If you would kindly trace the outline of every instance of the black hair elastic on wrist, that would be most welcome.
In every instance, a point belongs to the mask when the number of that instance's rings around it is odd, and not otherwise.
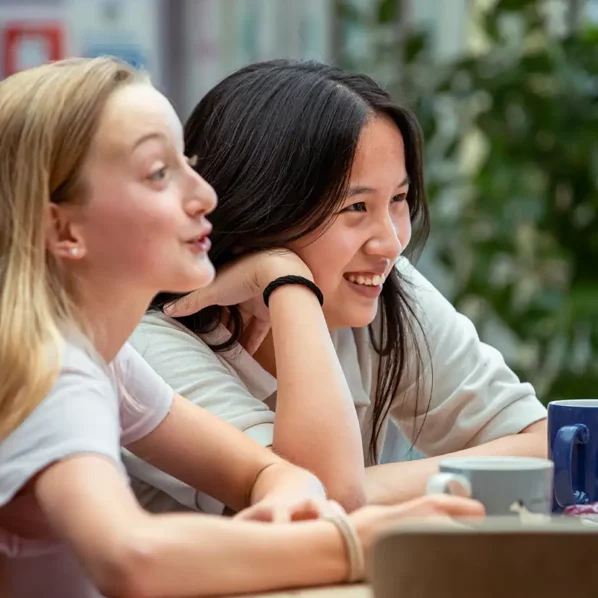
[[[295,284],[304,286],[310,289],[316,296],[321,306],[323,306],[324,300],[323,294],[317,285],[310,280],[301,276],[293,275],[288,275],[277,278],[268,284],[263,293],[263,299],[266,306],[269,307],[269,299],[272,292],[279,287],[290,284]]]

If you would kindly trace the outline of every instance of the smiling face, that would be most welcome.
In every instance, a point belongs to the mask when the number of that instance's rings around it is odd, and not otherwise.
[[[214,190],[192,169],[183,153],[183,140],[181,124],[172,106],[164,96],[148,84],[126,85],[112,94],[105,107],[98,130],[82,170],[83,187],[86,193],[85,202],[57,206],[68,230],[54,247],[56,252],[64,250],[63,261],[81,278],[93,278],[111,285],[123,285],[152,294],[165,289],[177,292],[185,292],[208,284],[214,276],[214,269],[208,257],[210,225],[204,217],[217,205]]]
[[[323,233],[317,231],[290,244],[289,248],[299,255],[312,271],[316,283],[325,295],[324,311],[329,328],[362,327],[371,323],[376,315],[383,281],[411,239],[411,222],[407,197],[409,182],[406,168],[403,138],[396,124],[387,116],[379,115],[370,119],[361,131],[350,175],[348,193],[341,208],[326,226]]]

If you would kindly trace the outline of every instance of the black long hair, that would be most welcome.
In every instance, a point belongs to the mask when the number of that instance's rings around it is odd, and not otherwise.
[[[281,246],[322,227],[343,203],[353,160],[361,130],[373,115],[382,114],[391,118],[401,132],[405,147],[406,167],[410,182],[407,200],[414,231],[411,248],[421,246],[428,234],[429,220],[423,180],[422,135],[416,119],[409,110],[394,103],[388,94],[366,75],[347,73],[338,68],[320,63],[277,60],[250,65],[237,71],[223,80],[200,101],[185,124],[185,145],[188,156],[197,156],[196,169],[216,190],[220,202],[210,218],[213,225],[211,259],[216,268],[238,257],[238,250],[255,251]],[[384,421],[409,361],[414,360],[418,381],[422,360],[417,331],[421,329],[406,284],[394,268],[384,285],[380,300],[380,330],[370,329],[374,349],[381,357],[373,406],[372,433],[369,451],[370,460],[376,463],[378,442]],[[194,315],[177,319],[196,334],[211,331],[220,323],[223,307],[211,306]],[[232,307],[230,311],[231,339],[212,348],[216,351],[225,350],[236,344],[242,332],[243,324],[238,308]],[[151,308],[158,309],[177,296],[162,292],[153,300]]]

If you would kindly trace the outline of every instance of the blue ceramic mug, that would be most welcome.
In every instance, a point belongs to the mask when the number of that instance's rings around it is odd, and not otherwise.
[[[554,461],[554,502],[553,507],[556,512],[562,512],[564,508],[572,505],[598,502],[598,400],[570,400],[550,402],[548,406],[549,457]]]

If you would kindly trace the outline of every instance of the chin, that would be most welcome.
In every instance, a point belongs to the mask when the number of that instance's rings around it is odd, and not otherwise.
[[[209,285],[215,279],[215,271],[213,266],[210,262],[206,260],[206,264],[203,264],[195,268],[191,271],[184,272],[175,280],[171,280],[171,283],[168,288],[170,293],[177,293],[184,294]]]
[[[361,328],[369,326],[373,322],[376,317],[378,311],[377,306],[373,309],[367,310],[362,309],[358,310],[356,309],[353,310],[349,309],[332,314],[329,321],[332,323],[329,326],[330,329],[353,328]]]
[[[199,275],[199,279],[200,279],[198,283],[197,288],[209,285],[214,281],[216,274],[215,268],[210,261],[207,261],[207,266],[203,267]]]

